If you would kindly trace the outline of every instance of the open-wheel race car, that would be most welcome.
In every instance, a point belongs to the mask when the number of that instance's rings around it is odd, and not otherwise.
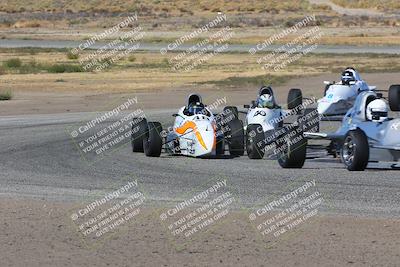
[[[274,133],[277,128],[281,126],[283,122],[281,119],[284,111],[276,102],[272,88],[270,87],[263,86],[259,91],[256,101],[252,101],[251,105],[243,105],[247,108],[245,121],[246,143],[246,149],[248,157],[252,159],[258,159],[263,158],[265,151],[265,146],[271,143],[274,140],[268,140],[270,136]]]
[[[346,68],[342,74],[340,82],[334,82],[324,81],[325,89],[324,96],[318,100],[318,105],[317,109],[319,114],[326,117],[331,116],[345,115],[349,109],[353,107],[356,98],[359,93],[363,91],[369,91],[377,89],[375,86],[369,86],[365,81],[361,79],[360,75],[355,69],[350,67],[351,68]]]
[[[262,159],[266,153],[273,154],[277,156],[280,165],[285,168],[299,168],[303,166],[304,162],[299,161],[303,156],[305,149],[303,141],[295,143],[288,142],[288,139],[299,139],[305,129],[309,129],[307,125],[301,125],[296,121],[308,114],[308,110],[302,108],[303,103],[300,89],[290,89],[288,96],[288,109],[284,109],[276,103],[273,89],[269,86],[262,86],[259,91],[256,99],[249,105],[243,105],[246,110],[238,112],[245,114],[244,126],[245,136],[245,145],[247,154],[250,159]],[[228,107],[233,109],[237,107]]]
[[[178,113],[174,114],[175,120],[173,126],[164,131],[160,122],[149,122],[144,118],[137,118],[133,119],[131,140],[133,152],[144,152],[146,156],[155,157],[159,157],[163,150],[170,155],[181,155],[193,157],[207,157],[225,154],[225,146],[227,145],[231,156],[241,156],[244,152],[244,135],[242,122],[237,117],[234,113],[236,111],[228,107],[224,109],[223,113],[214,115],[210,109],[203,104],[201,96],[197,94],[191,94],[188,98],[187,105],[179,109]]]
[[[353,171],[361,171],[366,169],[369,162],[392,162],[392,168],[397,168],[397,163],[400,159],[400,118],[389,118],[389,106],[392,111],[400,111],[400,85],[391,85],[386,98],[377,90],[364,90],[357,95],[354,105],[345,115],[342,120],[341,125],[337,131],[331,133],[309,132],[304,132],[304,139],[323,139],[331,141],[329,147],[334,146],[342,161],[348,170]],[[303,158],[298,160],[302,162],[305,158],[305,154]]]

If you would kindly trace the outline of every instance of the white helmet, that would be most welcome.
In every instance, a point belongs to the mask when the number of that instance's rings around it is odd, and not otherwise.
[[[367,107],[366,116],[367,114],[367,119],[376,122],[382,122],[388,119],[388,115],[389,109],[387,104],[384,100],[380,99],[376,99],[369,103]]]
[[[262,94],[258,99],[257,104],[259,108],[270,108],[270,109],[274,108],[275,105],[273,104],[275,103],[274,100],[273,96],[269,94]]]

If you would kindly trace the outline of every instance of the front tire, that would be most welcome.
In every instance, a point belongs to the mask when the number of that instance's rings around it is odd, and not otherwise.
[[[143,139],[145,138],[147,130],[147,120],[144,118],[133,118],[132,124],[131,139],[132,151],[135,152],[144,152],[143,143]]]
[[[251,124],[247,126],[246,135],[246,148],[247,154],[250,159],[261,159],[263,158],[265,153],[264,148],[264,140],[265,138],[262,126],[259,124]]]
[[[148,131],[146,132],[146,136],[143,141],[143,145],[144,151],[146,156],[151,157],[159,157],[161,153],[162,147],[162,136],[161,138],[162,127],[160,123],[158,122],[149,122],[148,125]]]
[[[291,129],[285,129],[285,134],[278,139],[278,149],[279,147],[278,161],[279,165],[283,168],[302,168],[304,165],[306,159],[306,155],[307,141],[303,136],[303,131],[298,131],[298,127],[295,127]],[[294,132],[293,137],[288,137]]]
[[[390,109],[393,111],[400,111],[400,85],[391,85],[389,89],[389,101]]]
[[[341,157],[342,161],[345,165],[349,171],[364,171],[368,165],[369,157],[369,147],[368,140],[364,132],[358,129],[359,130],[354,130],[349,132],[346,136],[341,150]]]
[[[228,133],[227,133],[229,137],[227,139],[229,145],[229,149],[230,155],[235,156],[243,156],[244,154],[244,132],[243,125],[241,121],[237,119],[228,122]]]
[[[288,109],[293,109],[301,105],[302,105],[302,93],[301,89],[290,89],[289,93],[288,94],[287,103]]]

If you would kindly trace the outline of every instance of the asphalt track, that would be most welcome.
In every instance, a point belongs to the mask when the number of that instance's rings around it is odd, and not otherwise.
[[[372,46],[362,45],[358,46],[344,45],[320,45],[314,50],[309,52],[318,54],[322,53],[335,54],[362,54],[366,53],[379,54],[389,54],[396,55],[400,54],[399,46]],[[57,48],[55,49],[76,48],[83,42],[77,41],[55,40],[31,40],[9,39],[4,39],[0,41],[0,48],[25,48],[29,47],[36,48]],[[229,53],[233,52],[248,53],[250,49],[255,47],[255,45],[232,44],[221,53]],[[148,43],[140,43],[139,51],[161,52],[159,50],[166,48],[168,44],[156,43],[158,44]],[[186,51],[194,45],[186,44],[182,44],[173,51]],[[99,49],[109,44],[105,42],[98,42],[89,47],[92,49]],[[270,45],[262,51],[267,52],[275,51],[283,45]],[[130,48],[133,46],[129,46],[126,48]],[[108,49],[107,47],[103,49]]]
[[[206,190],[204,184],[224,178],[239,200],[237,208],[252,208],[266,204],[266,199],[276,198],[285,194],[308,181],[315,180],[318,190],[326,200],[321,208],[322,212],[333,214],[346,214],[396,218],[400,215],[400,172],[388,169],[383,165],[372,166],[366,172],[348,172],[337,160],[330,158],[308,160],[303,169],[286,170],[281,168],[276,161],[267,159],[259,160],[250,160],[245,156],[237,158],[226,157],[218,159],[197,159],[182,157],[171,157],[164,154],[159,158],[148,158],[141,153],[132,154],[129,143],[113,151],[107,151],[104,155],[93,158],[89,161],[83,159],[81,155],[68,132],[69,127],[85,123],[85,118],[93,118],[96,113],[67,113],[63,114],[7,116],[0,117],[0,195],[7,196],[30,197],[63,201],[84,201],[90,193],[96,192],[100,194],[108,192],[117,185],[123,183],[124,177],[135,177],[152,203],[163,204],[183,200],[182,195],[188,192]],[[146,113],[149,118],[162,121],[164,126],[171,123],[173,110],[151,110]]]

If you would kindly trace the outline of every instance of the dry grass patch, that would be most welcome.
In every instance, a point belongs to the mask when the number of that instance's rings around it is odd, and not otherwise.
[[[310,8],[309,2],[305,0],[261,1],[263,0],[240,1],[219,0],[215,1],[206,0],[192,1],[156,1],[150,0],[138,1],[134,0],[118,1],[109,0],[91,1],[71,0],[67,1],[29,0],[15,0],[0,3],[0,10],[8,12],[38,11],[57,12],[65,11],[70,13],[83,11],[88,12],[131,12],[136,11],[145,14],[153,14],[168,13],[171,15],[183,14],[192,15],[198,13],[223,11],[233,13],[270,11],[274,12],[285,11],[297,11],[306,10]]]
[[[5,91],[0,91],[0,101],[11,100],[12,98],[12,94],[11,90],[7,90]]]
[[[383,0],[333,0],[331,1],[343,7],[356,8],[377,9],[383,10],[387,10],[400,9],[400,2],[397,0],[387,0],[381,1]]]
[[[61,73],[15,74],[1,75],[11,82],[6,85],[13,90],[20,90],[58,92],[85,92],[89,93],[116,92],[126,92],[155,90],[159,88],[172,88],[196,85],[211,85],[223,88],[229,88],[233,86],[242,87],[250,84],[257,85],[264,83],[275,85],[282,85],[291,78],[325,73],[338,73],[348,66],[354,66],[362,72],[395,72],[400,71],[400,65],[393,61],[393,56],[368,54],[360,55],[307,55],[289,65],[280,72],[264,71],[257,62],[258,56],[251,56],[247,53],[235,53],[221,54],[211,58],[199,67],[187,72],[177,72],[172,70],[166,61],[168,57],[161,57],[158,52],[133,53],[134,61],[128,57],[114,65],[106,71],[98,73],[91,72],[73,73]],[[42,63],[51,61],[53,65],[66,64],[65,52],[52,51],[44,53],[38,52],[34,55],[23,54],[19,57],[22,62],[32,59]],[[2,54],[2,58],[12,58],[19,54],[15,51]],[[176,55],[171,53],[170,57]]]

